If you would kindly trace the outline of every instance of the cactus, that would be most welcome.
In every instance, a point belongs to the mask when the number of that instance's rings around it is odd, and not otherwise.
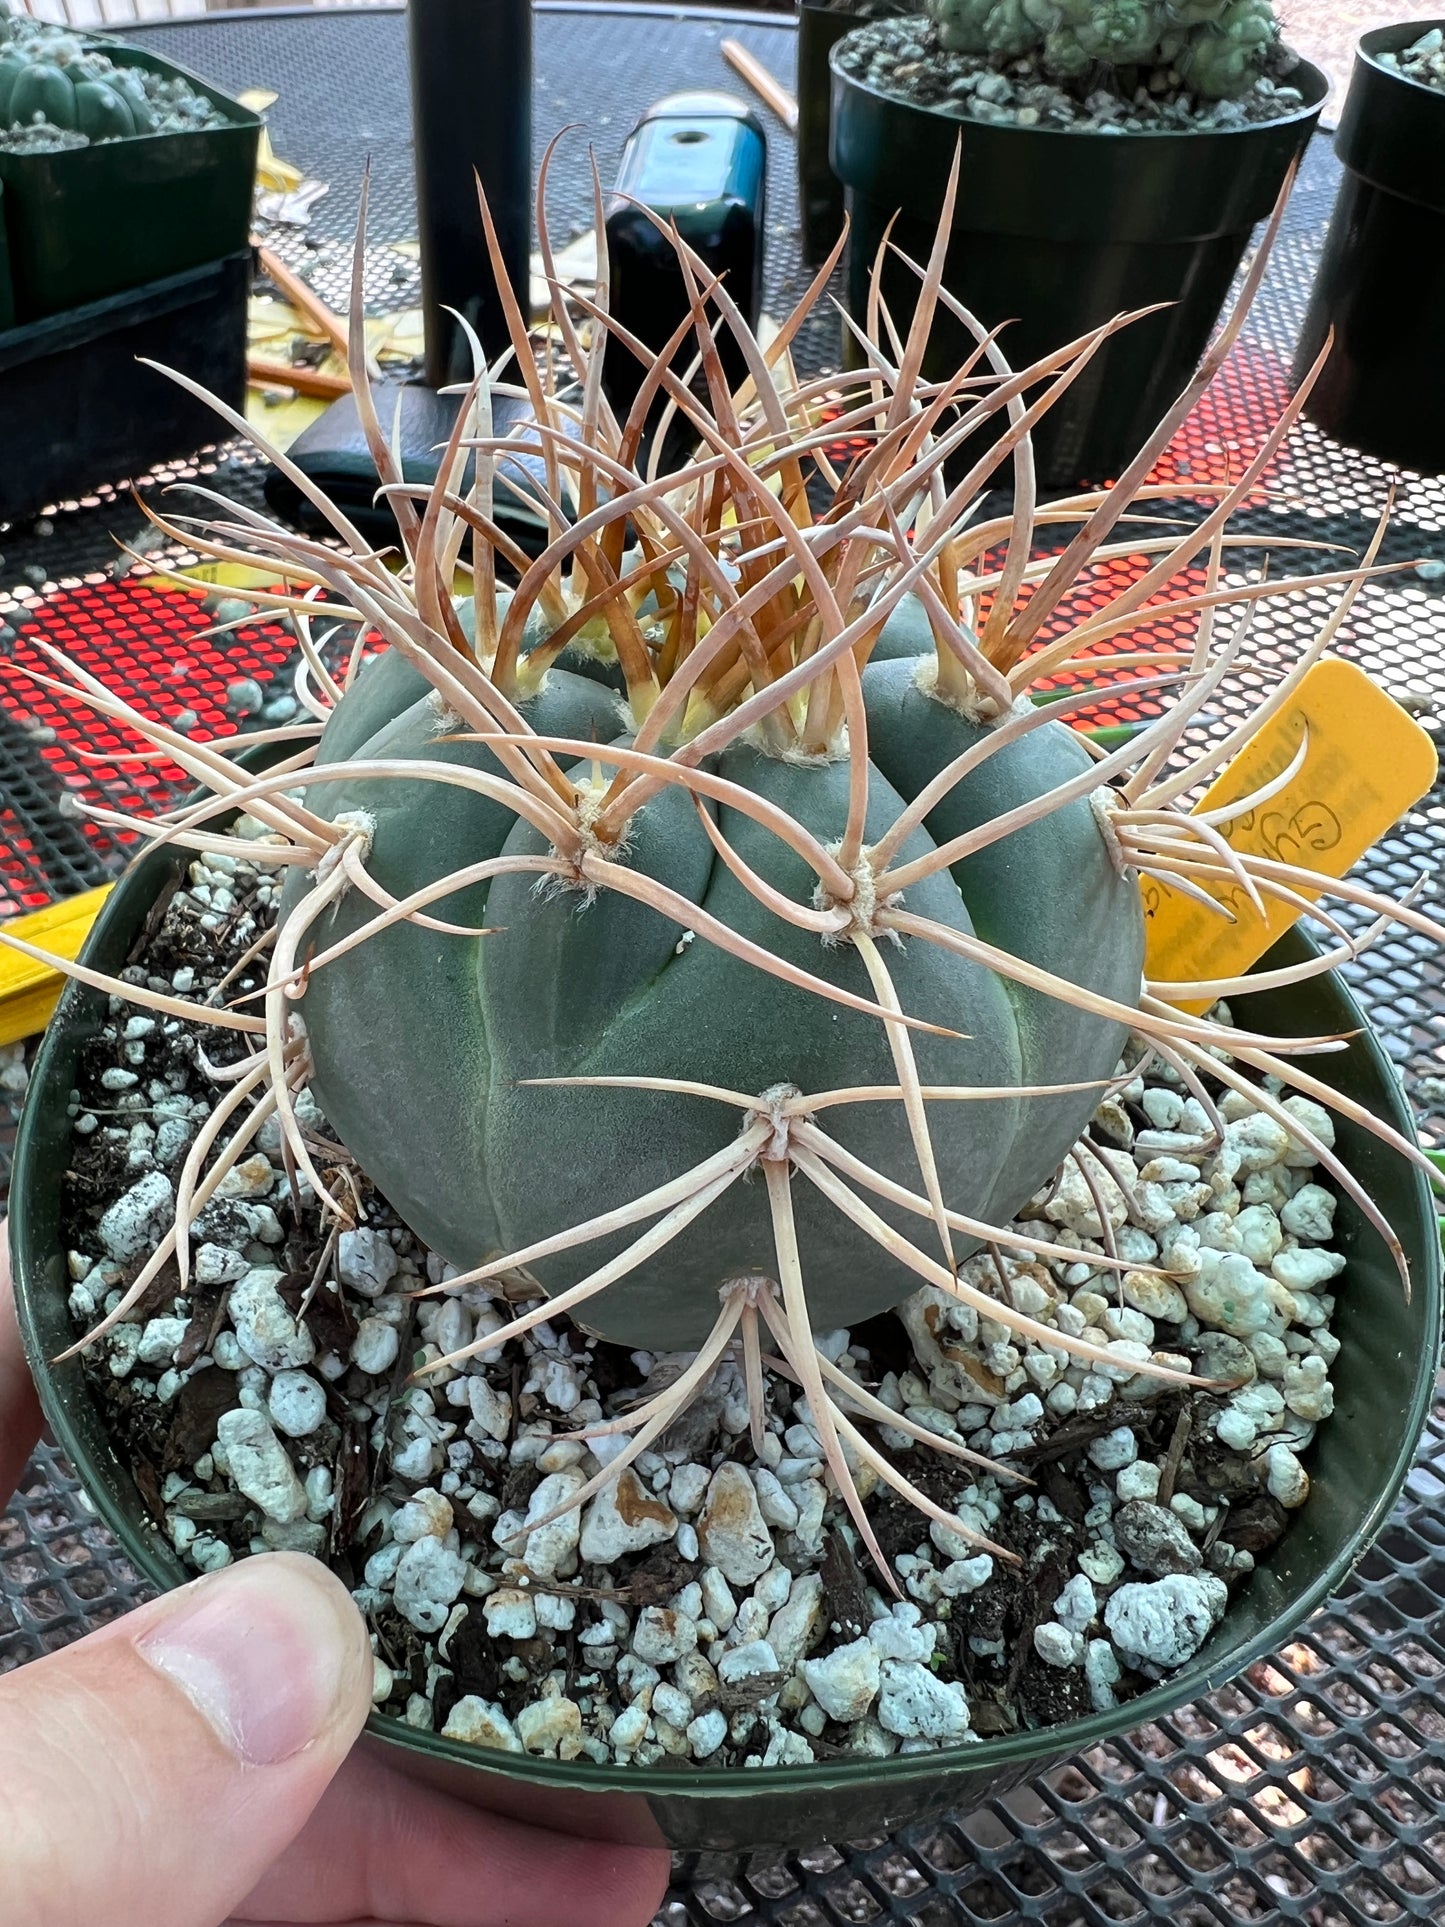
[[[1279,28],[1267,0],[926,0],[944,49],[1005,62],[1026,55],[1037,55],[1043,71],[1056,80],[1077,81],[1099,70],[1174,65],[1188,87],[1206,99],[1236,97],[1248,91],[1263,71],[1270,52],[1278,45]]]
[[[495,378],[480,364],[430,490],[403,484],[366,381],[359,249],[351,358],[361,420],[402,536],[399,573],[239,415],[216,404],[325,509],[338,544],[313,543],[248,508],[211,529],[161,530],[218,559],[266,562],[290,582],[265,600],[294,614],[314,740],[264,777],[155,723],[75,670],[75,689],[266,827],[260,843],[214,829],[215,799],[149,820],[104,810],[98,820],[159,842],[271,860],[288,875],[261,1008],[202,1006],[62,963],[87,981],[250,1043],[176,1183],[176,1222],[98,1330],[128,1315],[167,1264],[189,1280],[189,1225],[273,1114],[302,1183],[344,1224],[350,1200],[297,1117],[296,1092],[309,1081],[348,1154],[455,1272],[433,1292],[472,1290],[525,1268],[548,1295],[453,1356],[422,1355],[426,1379],[567,1312],[604,1337],[691,1356],[664,1390],[603,1428],[632,1438],[568,1503],[578,1506],[667,1430],[729,1348],[738,1348],[761,1438],[764,1342],[797,1381],[858,1534],[885,1568],[849,1467],[862,1463],[929,1517],[969,1531],[913,1484],[862,1427],[875,1420],[961,1458],[973,1456],[881,1405],[812,1340],[933,1285],[1004,1327],[1117,1369],[1088,1337],[1037,1325],[987,1285],[990,1246],[1074,1256],[1010,1217],[1065,1159],[1093,1186],[1107,1157],[1085,1130],[1132,1034],[1213,1110],[1198,1069],[1242,1087],[1298,1137],[1295,1117],[1219,1051],[1327,1103],[1334,1094],[1290,1061],[1294,1044],[1174,1008],[1238,986],[1144,981],[1140,877],[1288,895],[1321,889],[1445,940],[1412,904],[1242,854],[1178,803],[1248,732],[1171,759],[1243,645],[1247,621],[1220,640],[1216,613],[1297,591],[1290,580],[1221,581],[1231,517],[1282,445],[1302,396],[1192,528],[1118,530],[1142,483],[1240,330],[1238,307],[1196,379],[1117,487],[1038,509],[1027,454],[1030,425],[1116,324],[1015,375],[981,326],[977,356],[947,382],[919,375],[957,189],[957,162],[908,338],[870,339],[864,373],[808,382],[788,360],[808,299],[764,350],[705,265],[672,235],[692,287],[705,401],[672,373],[685,333],[654,355],[608,318],[604,261],[597,301],[557,294],[547,352],[571,364],[538,371],[516,303],[508,309],[550,541],[531,559],[495,523],[498,463],[518,446],[490,435]],[[1129,693],[1164,705],[1136,740],[1105,754],[1060,719],[1100,697],[1098,640],[1130,636]],[[319,653],[310,628],[321,595],[329,616],[385,639],[378,659],[338,674]],[[692,424],[697,454],[678,474],[651,473],[643,429],[661,398]],[[1150,573],[1067,621],[1070,587],[1140,552]],[[605,352],[638,354],[647,372],[628,416],[614,417],[600,379]],[[1199,625],[1192,653],[1150,649],[1150,627],[1186,615]],[[1381,1216],[1339,1157],[1312,1138],[1311,1149],[1377,1226]],[[1027,700],[1039,676],[1094,676],[1056,708]],[[713,331],[732,331],[750,372],[730,394]],[[975,519],[975,507],[1013,459],[1013,510]],[[1374,558],[1383,528],[1314,646],[1326,645]],[[1033,551],[1053,520],[1079,525],[1062,558]],[[862,452],[840,473],[826,453],[844,435]],[[841,390],[842,419],[821,423],[819,406]],[[1106,1241],[1090,1265],[1127,1269]],[[1207,589],[1180,578],[1202,556]],[[472,593],[454,599],[464,556]]]
[[[34,23],[22,33],[20,20],[0,14],[0,129],[27,130],[38,123],[52,139],[51,130],[84,139],[62,143],[72,145],[220,125],[225,117],[183,80],[117,64],[98,48],[73,35]]]

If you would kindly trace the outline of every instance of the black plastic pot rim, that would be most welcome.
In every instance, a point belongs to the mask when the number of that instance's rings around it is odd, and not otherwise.
[[[1231,139],[1285,129],[1296,124],[1315,121],[1332,85],[1330,77],[1300,56],[1301,72],[1316,76],[1323,86],[1317,100],[1307,100],[1287,114],[1231,127],[1189,127],[1107,134],[1098,128],[1052,128],[980,121],[941,113],[937,106],[909,100],[833,66],[834,75],[849,85],[899,110],[923,115],[954,125],[961,135],[978,130],[1003,139],[1053,145],[1061,155],[1081,143],[1111,142],[1129,150],[1171,147],[1186,142]]]
[[[1393,24],[1372,29],[1362,34],[1356,46],[1356,56],[1387,80],[1409,88],[1414,94],[1434,100],[1445,115],[1445,90],[1428,85],[1398,69],[1384,66],[1378,56],[1383,53],[1397,53],[1406,49],[1426,33],[1436,28],[1445,29],[1445,18],[1432,18],[1413,22]]]

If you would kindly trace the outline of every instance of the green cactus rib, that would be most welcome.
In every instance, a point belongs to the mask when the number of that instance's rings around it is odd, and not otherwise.
[[[607,892],[586,905],[568,891],[539,896],[526,875],[501,877],[441,907],[449,919],[499,928],[498,936],[464,940],[397,924],[315,975],[302,1006],[322,1105],[351,1150],[411,1225],[460,1270],[613,1210],[723,1149],[737,1125],[708,1100],[593,1087],[535,1090],[524,1079],[655,1074],[751,1092],[789,1083],[805,1090],[893,1083],[889,1044],[879,1023],[785,985],[758,986],[753,970],[646,906]],[[1119,1000],[1137,999],[1142,964],[1142,913],[1137,886],[1121,874],[1089,805],[1015,834],[908,894],[910,907]],[[986,1087],[1109,1078],[1126,1032],[917,942],[888,960],[904,1008],[965,1034],[916,1044],[924,1084]],[[719,1284],[772,1266],[771,1220],[760,1187],[744,1186],[606,1296],[586,1321],[622,1343],[694,1347],[715,1322]],[[329,819],[360,811],[375,821],[369,869],[396,896],[491,855],[546,853],[546,841],[495,805],[460,792],[362,779],[318,789],[307,800]],[[1098,1099],[1091,1090],[1058,1097],[934,1105],[929,1118],[945,1196],[972,1214],[1002,1224],[1069,1151]],[[686,794],[668,790],[635,818],[627,861],[740,932],[865,997],[870,983],[857,952],[783,925],[719,862]],[[916,657],[869,667],[870,839],[880,838],[905,802],[985,732],[918,689]],[[797,1200],[810,1310],[826,1323],[845,1324],[885,1308],[912,1289],[910,1275],[811,1193]],[[1090,758],[1066,726],[1048,723],[986,762],[903,847],[908,859],[1078,775]],[[366,737],[360,732],[413,692],[417,672],[386,656],[359,678],[328,724],[318,760],[442,755],[496,767],[480,744],[437,748],[435,706],[422,697]],[[847,809],[847,765],[786,763],[741,745],[718,759],[718,774],[776,803],[827,844],[841,836]],[[917,1186],[919,1169],[892,1103],[852,1106],[836,1132],[846,1148],[898,1184]],[[592,682],[557,669],[524,714],[540,734],[578,735],[608,725],[612,706]],[[730,847],[786,896],[805,902],[810,878],[799,858],[748,817],[723,807],[712,812]],[[348,897],[316,929],[322,947],[355,929],[371,908]],[[535,1268],[549,1290],[576,1282],[576,1260],[557,1258]],[[623,1234],[588,1250],[588,1267],[616,1256]]]
[[[1251,89],[1279,41],[1279,26],[1267,0],[925,0],[945,50],[1005,61],[1036,55],[1045,74],[1056,80],[1076,82],[1101,69],[1174,67],[1187,87],[1206,99],[1236,98]]]

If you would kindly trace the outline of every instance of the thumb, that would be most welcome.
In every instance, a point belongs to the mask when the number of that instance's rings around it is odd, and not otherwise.
[[[372,1663],[366,1631],[344,1587],[313,1559],[276,1553],[257,1557],[207,1577],[0,1681],[0,1919],[40,1927],[217,1927],[297,1834],[349,1750],[370,1708]]]

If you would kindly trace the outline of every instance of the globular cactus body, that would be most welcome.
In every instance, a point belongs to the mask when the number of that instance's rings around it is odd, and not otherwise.
[[[941,45],[949,51],[991,58],[1000,63],[1036,53],[1043,72],[1053,79],[1074,81],[1111,69],[1174,65],[1188,88],[1205,98],[1233,98],[1248,91],[1263,70],[1270,52],[1278,43],[1279,26],[1266,0],[927,0],[927,9],[936,24]]]
[[[364,1169],[427,1241],[463,1270],[620,1207],[726,1148],[737,1120],[708,1099],[602,1087],[529,1088],[527,1078],[658,1075],[746,1092],[892,1085],[896,1073],[881,1025],[758,972],[627,897],[542,893],[525,873],[448,901],[445,915],[504,933],[470,940],[395,925],[319,973],[303,1004],[319,1099]],[[908,907],[1118,1000],[1136,999],[1143,962],[1138,885],[1116,863],[1091,801],[1082,799],[913,888]],[[901,1004],[962,1035],[915,1041],[923,1085],[996,1087],[1108,1079],[1126,1032],[930,945],[912,942],[888,959]],[[602,1297],[582,1322],[630,1346],[696,1347],[716,1321],[720,1286],[775,1265],[767,1195],[747,1184]],[[956,1208],[1001,1224],[1059,1164],[1097,1104],[1097,1091],[941,1104],[929,1108],[941,1186]],[[469,793],[359,779],[315,789],[311,803],[330,818],[361,810],[377,822],[369,862],[378,881],[399,897],[468,862],[546,848],[537,831]],[[720,862],[687,796],[670,790],[634,820],[628,861],[734,929],[866,999],[870,980],[856,951],[779,923]],[[881,839],[905,802],[987,732],[920,688],[921,657],[874,661],[864,675],[871,753],[868,840]],[[1067,726],[1048,723],[992,757],[948,794],[899,853],[905,861],[1081,776],[1091,759]],[[850,1323],[896,1304],[917,1281],[819,1198],[799,1196],[798,1225],[810,1310],[823,1327]],[[320,757],[489,756],[479,745],[439,747],[436,708],[426,697],[363,738],[380,709],[411,694],[413,677],[387,658],[361,676],[329,724]],[[784,761],[740,744],[718,759],[719,774],[780,805],[826,844],[841,836],[848,808],[848,763]],[[917,1163],[893,1102],[852,1106],[834,1134],[861,1159],[899,1184],[917,1187]],[[525,715],[538,733],[585,734],[614,708],[597,684],[557,668]],[[788,897],[807,899],[804,864],[765,830],[724,806],[712,815],[733,849]],[[629,1241],[624,1234],[534,1267],[548,1289],[566,1288]],[[327,946],[372,910],[348,897],[316,931]],[[931,637],[926,620],[894,625],[917,644]],[[906,1212],[882,1209],[905,1230]]]

